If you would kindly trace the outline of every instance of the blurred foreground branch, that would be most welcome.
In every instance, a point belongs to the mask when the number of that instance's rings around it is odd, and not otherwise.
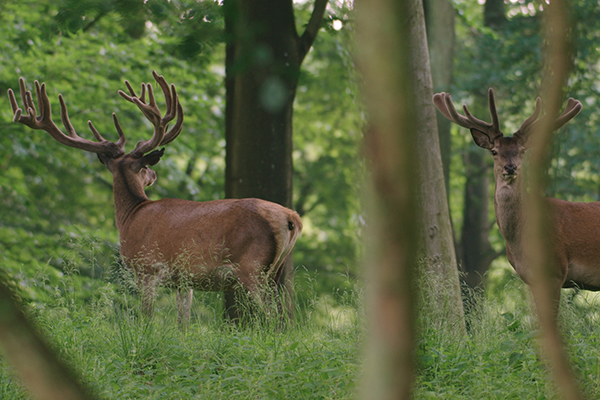
[[[529,174],[529,191],[526,197],[525,210],[529,223],[525,225],[524,237],[528,239],[525,245],[528,261],[534,272],[534,278],[530,284],[536,304],[540,324],[543,331],[543,351],[550,364],[556,385],[564,398],[571,400],[583,399],[564,348],[556,317],[560,298],[560,286],[551,281],[561,277],[552,276],[550,272],[558,270],[558,265],[552,265],[556,261],[548,250],[551,245],[549,236],[551,220],[549,216],[548,203],[542,198],[546,184],[546,171],[550,163],[549,151],[552,141],[552,125],[558,115],[563,97],[563,92],[571,67],[569,35],[568,6],[565,0],[554,0],[549,4],[544,3],[543,21],[544,33],[547,45],[545,65],[541,88],[541,96],[545,101],[547,114],[553,117],[541,119],[539,128],[531,136]]]
[[[24,384],[35,397],[40,400],[83,400],[95,398],[78,382],[74,375],[56,356],[27,319],[23,311],[15,300],[10,289],[0,275],[0,341],[4,353],[17,372]]]
[[[412,12],[414,0],[402,1],[371,0],[356,3],[359,64],[364,75],[370,126],[365,134],[365,145],[371,168],[372,179],[368,202],[370,207],[367,262],[365,269],[369,323],[362,399],[405,399],[410,397],[414,376],[414,275],[416,267],[417,229],[417,153],[415,105],[409,62],[409,22],[413,16]]]

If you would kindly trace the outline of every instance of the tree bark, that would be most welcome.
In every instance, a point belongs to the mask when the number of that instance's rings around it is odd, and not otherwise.
[[[315,40],[328,0],[316,0],[312,16],[302,36],[298,36],[294,17],[293,2],[289,0],[226,0],[224,4],[227,46],[226,51],[226,175],[225,192],[227,198],[257,197],[292,208],[293,173],[292,154],[292,128],[293,104],[301,63]],[[285,288],[288,301],[292,296],[293,267],[291,254],[283,270],[280,282]],[[234,306],[233,293],[226,293],[226,310]],[[288,311],[292,315],[294,306],[289,302]]]
[[[465,281],[470,288],[478,288],[483,282],[483,277],[492,262],[497,256],[489,241],[489,234],[491,223],[489,219],[489,178],[490,168],[486,158],[487,154],[482,152],[480,148],[473,145],[466,150],[464,160],[466,181],[464,191],[463,222],[460,245],[462,266]]]
[[[449,92],[453,74],[455,39],[455,12],[449,0],[426,0],[424,4],[429,52],[431,63],[431,70],[434,92]],[[441,155],[447,196],[449,192],[449,184],[451,153],[451,122],[440,114],[436,113]]]
[[[497,28],[507,21],[504,0],[486,0],[484,7],[484,25],[493,28]]]
[[[495,252],[489,241],[490,224],[489,217],[490,187],[489,178],[491,171],[490,165],[486,160],[480,149],[471,144],[466,151],[465,158],[465,175],[466,179],[464,193],[463,222],[459,247],[460,258],[465,282],[470,287],[474,289],[482,285],[484,276],[494,259],[503,253]],[[506,22],[503,0],[487,0],[484,6],[484,24],[491,28],[497,28]],[[477,99],[482,99],[476,104],[487,104],[487,88],[481,88],[482,94],[476,94]],[[485,115],[484,108],[476,115]]]
[[[356,3],[358,61],[365,79],[365,90],[370,126],[365,135],[365,146],[372,172],[372,194],[370,200],[368,257],[366,266],[369,327],[362,398],[375,399],[410,399],[414,375],[414,329],[415,275],[419,251],[428,256],[427,267],[447,285],[439,286],[449,303],[448,321],[464,331],[455,255],[452,240],[432,97],[433,93],[428,58],[423,10],[421,0],[396,1],[392,0],[366,0]]]
[[[417,195],[418,187],[416,154],[417,150],[414,93],[411,83],[410,49],[408,42],[412,39],[408,26],[415,17],[415,1],[367,0],[356,3],[358,62],[365,79],[365,90],[370,127],[365,134],[365,149],[371,165],[372,190],[369,195],[368,234],[366,272],[367,314],[369,318],[364,380],[361,399],[410,399],[414,376],[414,315],[415,289],[414,276],[417,266]]]
[[[546,41],[544,72],[541,85],[542,91],[541,96],[544,100],[547,112],[550,118],[544,118],[531,137],[528,182],[529,190],[526,194],[524,207],[527,220],[524,233],[527,262],[533,273],[530,285],[535,301],[542,332],[543,355],[550,362],[555,384],[563,398],[571,400],[579,400],[584,398],[579,388],[568,357],[565,351],[557,320],[557,310],[560,297],[560,288],[557,293],[553,282],[556,278],[551,271],[557,267],[548,249],[550,245],[548,210],[547,204],[542,197],[546,184],[545,172],[550,164],[550,154],[549,150],[552,140],[553,122],[558,115],[567,79],[572,68],[571,45],[568,33],[571,29],[568,17],[569,12],[568,1],[556,0],[544,7],[543,20],[544,34]]]
[[[409,64],[414,83],[415,118],[417,123],[415,133],[417,139],[418,171],[420,182],[418,201],[420,210],[418,224],[420,228],[419,235],[421,250],[425,258],[425,265],[429,273],[443,289],[437,292],[441,314],[446,323],[453,325],[457,331],[465,332],[465,325],[452,228],[449,213],[436,119],[436,112],[432,102],[433,88],[422,3],[419,1],[413,5],[413,18],[410,25],[410,55]]]

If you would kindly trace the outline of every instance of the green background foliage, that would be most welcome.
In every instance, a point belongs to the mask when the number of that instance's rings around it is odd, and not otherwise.
[[[152,82],[150,70],[156,70],[177,87],[185,115],[183,132],[166,150],[166,155],[156,167],[158,182],[146,191],[151,199],[171,197],[202,201],[224,198],[224,67],[223,18],[220,5],[212,1],[192,2],[149,1],[143,8],[137,2],[65,1],[60,2],[40,1],[5,4],[0,19],[0,90],[18,89],[18,78],[23,76],[30,91],[35,79],[46,83],[54,111],[54,120],[59,121],[57,94],[62,93],[68,105],[71,121],[81,136],[91,138],[86,125],[89,119],[108,140],[117,140],[110,113],[117,113],[131,149],[137,141],[147,139],[153,129],[134,105],[126,102],[116,93],[128,79],[136,89],[143,82]],[[3,267],[21,279],[30,296],[44,296],[30,288],[43,287],[36,279],[36,271],[47,266],[56,270],[56,284],[69,265],[95,265],[78,269],[82,276],[99,278],[118,252],[110,174],[94,155],[60,145],[43,132],[12,123],[12,114],[7,99],[4,95],[0,100],[0,261]],[[357,240],[360,224],[359,190],[362,172],[359,150],[362,121],[356,90],[354,66],[348,50],[351,31],[331,29],[332,18],[347,19],[346,10],[338,6],[327,19],[314,49],[308,56],[300,79],[295,118],[295,204],[304,219],[305,231],[296,248],[295,257],[301,277],[305,271],[318,277],[324,293],[331,293],[347,281],[344,276],[357,274]],[[310,16],[310,3],[297,9],[299,30]]]

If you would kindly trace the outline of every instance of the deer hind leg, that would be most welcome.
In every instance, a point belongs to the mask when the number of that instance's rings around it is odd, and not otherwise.
[[[142,311],[148,318],[152,318],[154,313],[154,304],[156,296],[157,290],[160,280],[158,276],[150,274],[143,274],[139,280],[139,290],[141,295],[142,307]]]
[[[193,297],[193,289],[186,287],[177,287],[177,300],[178,316],[177,320],[178,324],[181,328],[185,329],[189,326],[191,318],[191,308]]]
[[[250,317],[255,315],[257,311],[265,309],[266,300],[265,295],[265,280],[261,272],[250,271],[246,268],[237,268],[235,280],[224,293],[225,306],[224,313],[225,318],[237,324],[244,320],[246,322],[251,322]]]
[[[255,273],[240,277],[240,283],[243,288],[249,313],[254,314],[258,312],[266,317],[281,316],[284,310],[283,303],[285,299],[278,290],[278,286],[274,276],[268,276],[263,272],[264,268],[257,268]]]

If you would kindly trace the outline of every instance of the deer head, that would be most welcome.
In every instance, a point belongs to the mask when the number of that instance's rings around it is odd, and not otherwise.
[[[494,160],[494,173],[497,184],[502,183],[511,184],[516,181],[521,169],[524,155],[527,149],[527,142],[529,137],[539,126],[542,120],[539,116],[541,112],[541,99],[537,97],[534,113],[524,121],[518,130],[510,137],[506,136],[501,132],[495,102],[494,92],[491,87],[488,92],[490,113],[492,122],[488,123],[473,116],[469,111],[467,106],[463,104],[464,116],[458,113],[453,104],[450,94],[442,92],[434,95],[433,100],[439,111],[449,120],[461,126],[469,129],[475,143],[480,147],[490,151]],[[563,126],[580,112],[582,108],[581,103],[573,98],[569,98],[565,109],[552,125],[552,130],[557,130]]]
[[[12,88],[7,91],[14,117],[12,121],[21,123],[33,129],[46,131],[57,141],[64,145],[96,153],[101,162],[111,171],[116,182],[122,180],[139,196],[145,198],[144,187],[152,184],[156,179],[156,173],[147,167],[159,162],[164,150],[153,150],[159,146],[166,145],[175,139],[181,131],[183,122],[183,111],[174,85],[169,86],[164,77],[152,71],[153,76],[164,93],[167,111],[163,117],[156,103],[151,83],[141,84],[141,96],[137,96],[129,82],[125,81],[129,95],[122,91],[117,92],[125,99],[137,105],[144,115],[154,126],[153,136],[148,140],[138,142],[134,150],[126,154],[124,148],[126,140],[116,114],[113,112],[113,121],[120,138],[115,142],[110,142],[101,135],[89,120],[88,125],[96,141],[92,141],[82,138],[77,134],[70,121],[66,104],[62,95],[59,94],[60,114],[66,133],[60,130],[52,119],[50,102],[46,90],[45,82],[41,84],[36,80],[35,85],[38,108],[37,110],[30,90],[26,90],[24,78],[19,79],[20,94],[26,114],[19,106]],[[177,116],[174,127],[167,132],[168,125]],[[146,92],[149,98],[146,102]]]

